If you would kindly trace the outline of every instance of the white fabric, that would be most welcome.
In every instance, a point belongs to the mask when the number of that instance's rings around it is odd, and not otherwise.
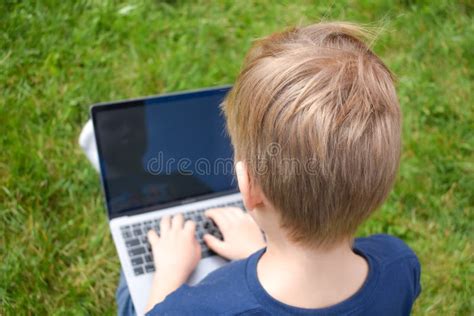
[[[80,134],[79,139],[79,144],[88,159],[96,170],[100,172],[99,160],[98,156],[97,147],[95,139],[94,130],[93,124],[90,118],[84,126]]]

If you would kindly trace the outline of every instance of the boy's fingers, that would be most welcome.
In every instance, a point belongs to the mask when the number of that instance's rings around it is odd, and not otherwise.
[[[226,247],[224,242],[209,234],[206,234],[203,236],[204,240],[209,248],[214,251],[218,254],[225,257]]]
[[[171,224],[170,216],[166,215],[162,217],[160,221],[160,229],[161,233],[165,233],[165,232],[169,231]]]
[[[237,208],[233,207],[224,207],[226,208],[219,209],[220,213],[230,221],[233,221],[237,217],[236,210],[238,210]]]
[[[245,214],[242,209],[236,207],[232,207],[231,209],[230,207],[231,212],[237,217],[239,218],[243,217],[244,213]]]
[[[220,209],[220,213],[229,221],[231,222],[235,220],[236,216],[232,208],[228,207]]]
[[[184,225],[184,230],[189,232],[193,234],[194,235],[196,225],[195,222],[191,221],[192,220],[187,220]]]
[[[223,209],[210,209],[205,212],[205,214],[206,216],[213,220],[216,224],[221,230],[226,228],[227,226],[228,228],[228,220],[223,211],[221,210]]]
[[[149,230],[147,234],[148,238],[149,241],[152,246],[156,244],[159,240],[159,236],[157,234],[154,230]]]
[[[171,228],[176,229],[181,229],[183,228],[184,218],[182,214],[181,213],[174,216],[171,221]]]

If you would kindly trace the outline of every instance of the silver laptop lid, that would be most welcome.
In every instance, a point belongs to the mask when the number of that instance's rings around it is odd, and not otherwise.
[[[91,111],[98,150],[102,182],[108,214],[110,219],[120,216],[136,214],[224,194],[236,192],[236,183],[233,172],[232,148],[225,129],[225,122],[219,107],[230,87],[220,87],[196,91],[177,93],[133,100],[99,104],[92,106]]]

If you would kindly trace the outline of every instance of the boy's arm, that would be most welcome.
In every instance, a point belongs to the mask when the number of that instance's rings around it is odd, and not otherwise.
[[[161,302],[171,293],[184,284],[198,263],[201,257],[201,251],[200,246],[195,237],[195,223],[191,221],[184,222],[183,215],[179,214],[171,218],[168,216],[163,217],[160,222],[160,237],[152,230],[148,232],[148,239],[151,244],[156,271],[153,277],[153,282],[148,303],[146,308],[146,312],[150,311],[155,305]]]
[[[184,217],[180,214],[171,218],[167,215],[160,220],[160,237],[152,229],[148,234],[148,239],[151,244],[156,271],[153,278],[153,283],[148,303],[146,308],[146,312],[150,311],[155,305],[161,302],[170,294],[184,284],[201,259],[201,248],[195,237],[195,223],[191,221],[184,222]],[[205,241],[210,248],[223,257],[232,260],[245,258],[265,246],[264,238],[259,228],[250,215],[237,208],[222,208],[218,209],[209,209],[205,215],[214,220],[221,231],[224,240],[222,241],[208,234],[204,236]]]

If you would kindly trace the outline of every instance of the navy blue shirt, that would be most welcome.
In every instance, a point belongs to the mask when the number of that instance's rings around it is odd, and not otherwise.
[[[420,284],[420,264],[414,252],[400,239],[387,235],[375,235],[367,238],[359,238],[355,240],[353,248],[356,253],[364,257],[368,261],[369,272],[366,280],[362,287],[351,297],[335,305],[326,308],[312,309],[293,307],[276,300],[267,293],[260,283],[257,277],[257,264],[265,249],[256,252],[247,259],[233,262],[211,273],[197,285],[193,286],[184,285],[168,296],[162,303],[158,304],[147,315],[409,315],[415,300],[421,291]]]

